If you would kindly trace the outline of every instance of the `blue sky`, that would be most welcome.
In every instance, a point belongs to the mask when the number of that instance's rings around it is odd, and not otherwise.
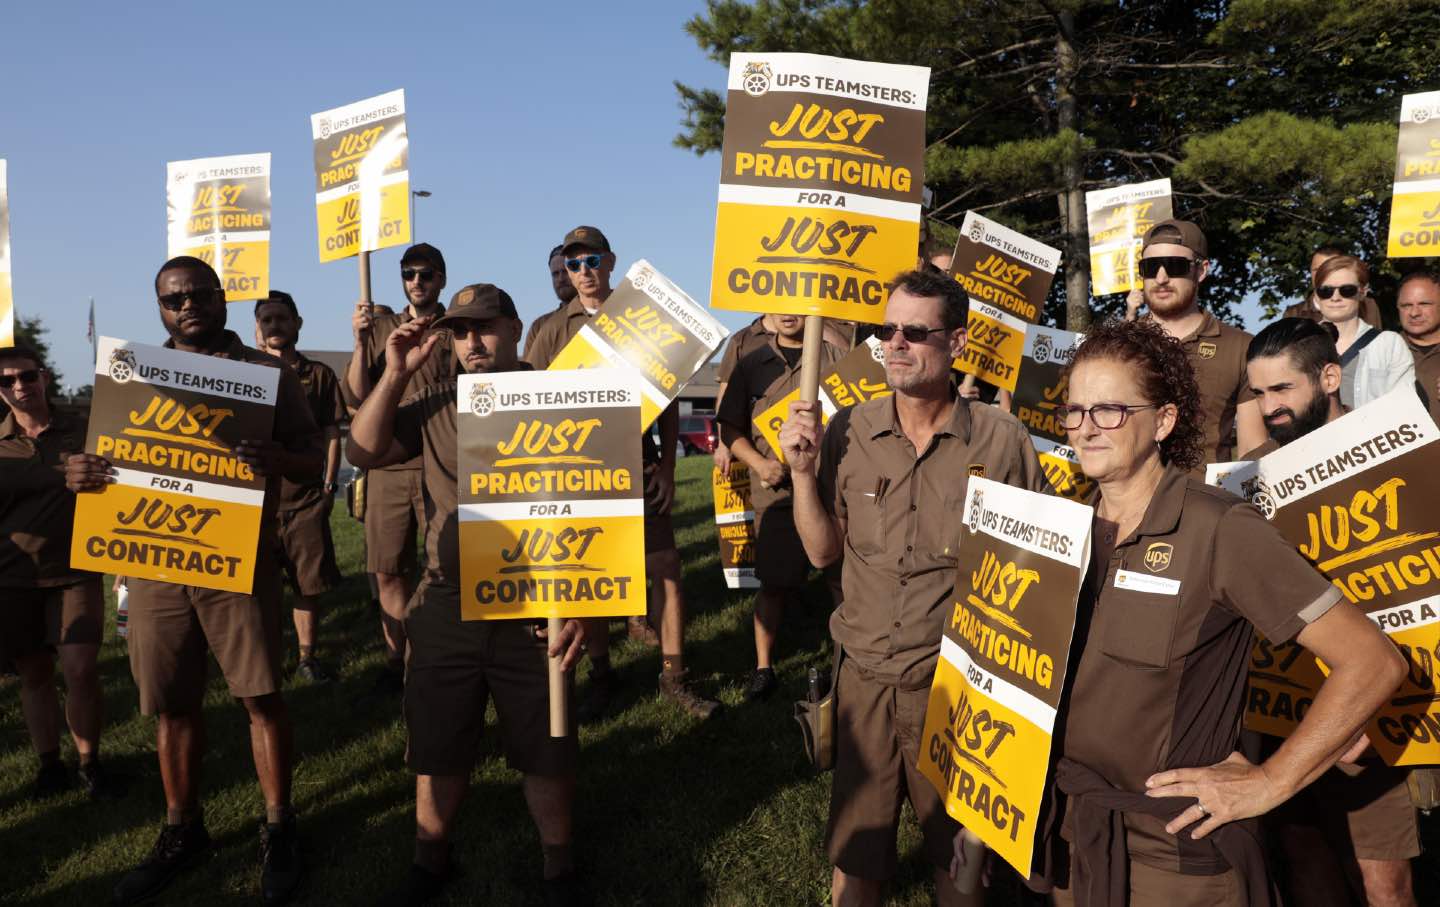
[[[114,4],[58,2],[6,6],[6,50],[0,69],[0,157],[8,158],[15,301],[20,313],[42,317],[67,384],[88,383],[92,363],[84,329],[89,296],[95,297],[100,333],[156,343],[163,339],[150,281],[165,256],[165,162],[268,150],[273,154],[271,284],[294,294],[306,319],[301,347],[350,349],[349,313],[358,292],[354,259],[320,265],[316,249],[309,114],[397,88],[406,89],[412,187],[434,192],[417,203],[418,238],[439,245],[448,260],[450,292],[469,282],[490,281],[510,291],[527,322],[554,305],[544,256],[572,225],[591,223],[606,230],[623,268],[644,256],[703,304],[708,296],[719,156],[699,158],[670,144],[682,119],[672,81],[721,88],[725,70],[706,59],[682,25],[704,5],[698,0],[671,0],[598,5],[566,3],[321,4],[256,2],[240,5],[177,3]],[[374,254],[375,300],[401,306],[397,249]],[[251,306],[232,306],[230,322],[249,342]],[[717,312],[731,329],[749,320],[743,313]]]

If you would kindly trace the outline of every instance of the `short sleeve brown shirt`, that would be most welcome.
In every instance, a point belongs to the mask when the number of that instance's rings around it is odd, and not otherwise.
[[[305,390],[297,373],[276,356],[245,346],[234,331],[225,330],[208,356],[276,368],[280,371],[271,438],[291,453],[319,453],[322,449],[321,433],[315,422]],[[275,544],[275,515],[279,508],[282,478],[278,475],[272,475],[267,478],[261,526],[260,551],[272,550]],[[166,340],[165,347],[174,349],[174,340]]]
[[[25,434],[11,412],[0,423],[0,588],[31,588],[67,585],[90,575],[87,571],[71,570],[69,560],[76,496],[65,486],[64,463],[67,455],[84,452],[88,420],[86,414],[54,409],[49,426],[34,439]]]
[[[545,370],[583,326],[593,317],[585,308],[578,297],[557,310],[539,319],[532,325],[530,337],[527,343],[524,358],[535,370]]]
[[[432,585],[459,588],[461,577],[459,557],[458,510],[458,477],[457,380],[427,387],[398,408],[394,424],[395,438],[410,456],[421,461],[426,512],[425,550],[426,554],[426,579]],[[528,364],[521,362],[518,370],[530,371]]]
[[[792,366],[782,353],[775,335],[765,334],[763,344],[756,346],[738,362],[729,379],[717,411],[717,419],[748,439],[761,455],[774,458],[775,454],[765,437],[755,429],[754,418],[799,387],[801,367],[799,357]],[[791,500],[790,486],[767,488],[762,484],[758,475],[751,472],[752,507],[758,511]],[[822,344],[821,369],[830,366],[842,356],[844,351],[828,343]]]
[[[1407,337],[1407,344],[1414,356],[1417,388],[1418,392],[1427,406],[1433,420],[1440,426],[1440,389],[1437,389],[1437,382],[1440,382],[1440,343],[1424,346],[1415,343]]]
[[[940,647],[943,618],[953,590],[963,502],[971,474],[1036,491],[1049,490],[1032,444],[1021,423],[1006,412],[956,396],[948,422],[935,434],[926,450],[917,452],[898,425],[894,397],[887,396],[840,410],[825,429],[818,476],[821,499],[832,516],[847,521],[842,577],[844,600],[829,622],[833,637],[851,659],[883,683],[907,689],[922,689],[931,683]]]
[[[340,392],[338,378],[328,366],[297,353],[298,360],[292,367],[300,380],[314,421],[323,434],[325,430],[340,424],[347,415],[344,399]],[[323,463],[322,468],[308,481],[298,483],[282,477],[279,508],[282,512],[294,510],[312,503],[323,494]]]
[[[1201,395],[1205,463],[1228,462],[1234,458],[1236,412],[1238,405],[1254,398],[1247,379],[1245,361],[1251,334],[1220,321],[1207,311],[1199,328],[1181,341],[1194,368]],[[1203,466],[1197,474],[1203,476]]]
[[[1120,790],[1143,793],[1145,778],[1158,771],[1215,764],[1235,750],[1243,714],[1247,671],[1256,628],[1273,642],[1289,641],[1342,597],[1250,504],[1170,467],[1164,475],[1136,532],[1118,544],[1106,563],[1091,563],[1078,605],[1074,679],[1059,732],[1065,756],[1091,768]],[[1164,831],[1165,819],[1126,813],[1129,854],[1144,863],[1173,871],[1214,872],[1212,852]]]
[[[762,316],[756,318],[748,325],[732,334],[727,342],[717,369],[717,380],[722,383],[729,382],[736,367],[741,359],[765,344],[771,335],[764,327]]]
[[[415,319],[408,306],[398,314],[376,314],[363,349],[352,352],[352,361],[356,355],[363,356],[363,362],[373,387],[385,371],[385,347],[389,337],[396,327]],[[459,370],[448,331],[441,328],[435,331],[443,335],[426,362],[411,378],[406,387],[403,399],[407,399],[434,384],[453,381]],[[362,401],[350,385],[347,376],[339,383],[346,404],[358,407]],[[417,458],[412,460],[390,466],[385,469],[417,469],[422,466]]]

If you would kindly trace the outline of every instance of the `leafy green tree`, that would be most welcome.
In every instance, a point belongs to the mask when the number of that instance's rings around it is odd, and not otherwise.
[[[1204,294],[1209,308],[1226,317],[1245,294],[1256,293],[1270,312],[1304,291],[1310,250],[1333,241],[1374,262],[1384,254],[1400,95],[1440,88],[1433,52],[1440,43],[1440,7],[1429,0],[1244,0],[1101,2],[1097,0],[708,0],[707,9],[685,26],[706,54],[723,66],[733,51],[799,51],[930,66],[932,74],[927,130],[927,184],[936,192],[932,220],[953,227],[971,208],[1063,250],[1064,258],[1046,316],[1075,330],[1120,307],[1121,297],[1091,298],[1084,193],[1091,189],[1170,176],[1178,213],[1204,226],[1216,268]],[[675,144],[698,154],[720,149],[725,99],[719,92],[676,83],[685,120]]]
[[[15,323],[15,339],[17,344],[30,347],[43,357],[51,376],[51,386],[56,393],[63,382],[61,375],[54,365],[52,352],[44,336],[48,331],[38,316],[25,317],[17,316]]]

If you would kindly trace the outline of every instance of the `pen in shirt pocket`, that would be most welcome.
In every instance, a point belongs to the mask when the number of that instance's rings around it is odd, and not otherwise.
[[[873,496],[876,504],[881,503],[884,495],[888,489],[890,482],[889,477],[878,477],[875,490]]]

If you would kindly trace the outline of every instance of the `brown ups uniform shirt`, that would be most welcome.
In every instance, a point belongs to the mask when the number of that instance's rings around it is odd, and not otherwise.
[[[523,358],[536,370],[546,370],[561,351],[592,317],[577,297],[563,307],[536,320],[532,325]]]
[[[1440,426],[1440,392],[1437,392],[1437,381],[1440,381],[1440,343],[1429,346],[1422,346],[1415,343],[1406,335],[1406,341],[1414,357],[1417,389],[1428,408],[1433,420]]]
[[[321,434],[322,449],[324,445],[324,430],[338,425],[346,418],[347,412],[337,376],[329,367],[322,363],[308,358],[297,352],[298,359],[293,369],[301,381],[310,412]],[[287,512],[303,508],[323,497],[324,463],[320,471],[309,481],[298,483],[282,478],[278,510]]]
[[[76,496],[65,486],[64,461],[67,454],[84,452],[88,425],[87,416],[52,409],[51,424],[36,438],[27,437],[10,412],[0,424],[0,588],[42,588],[70,585],[94,574],[70,569],[70,552]]]
[[[364,349],[358,353],[352,352],[352,362],[355,355],[363,355],[363,361],[373,387],[385,371],[385,347],[389,337],[397,326],[415,320],[408,305],[400,314],[375,314]],[[403,399],[407,399],[432,385],[452,381],[459,371],[447,330],[442,328],[436,332],[443,335],[425,364],[411,378],[406,387]],[[351,406],[357,407],[362,403],[346,377],[339,383],[345,402]],[[384,469],[418,469],[422,466],[418,458],[389,466]],[[445,313],[442,305],[436,318]]]
[[[830,515],[847,521],[842,578],[844,601],[830,621],[831,634],[849,658],[873,674],[878,682],[908,690],[930,686],[939,654],[942,624],[955,584],[956,548],[963,519],[962,504],[972,474],[1035,491],[1050,490],[1028,435],[1019,421],[1008,413],[956,396],[949,421],[937,431],[926,450],[917,452],[899,428],[893,395],[840,410],[824,432],[818,478],[821,498]]]
[[[800,380],[800,349],[789,350],[795,354],[793,364],[787,359],[774,334],[762,333],[760,342],[736,364],[730,375],[716,414],[717,419],[750,440],[760,454],[774,458],[775,454],[765,437],[754,428],[754,418],[797,388]],[[752,471],[750,479],[753,509],[760,511],[775,504],[790,501],[792,493],[788,484],[774,488],[764,488],[758,475]],[[821,369],[831,366],[846,352],[826,342],[822,344]]]
[[[750,324],[731,335],[722,354],[721,361],[717,368],[717,380],[721,383],[728,383],[739,361],[755,350],[766,346],[773,334],[764,327],[763,316],[754,319]],[[834,319],[826,319],[823,341],[841,350],[842,354],[852,348],[853,344],[836,325]],[[853,327],[854,322],[843,322]]]
[[[1181,341],[1194,368],[1201,395],[1204,441],[1203,451],[1206,463],[1232,461],[1234,452],[1236,413],[1238,405],[1253,399],[1246,372],[1246,353],[1252,336],[1247,332],[1223,323],[1207,312],[1201,325],[1195,332]],[[1203,464],[1197,468],[1197,477],[1203,478]]]
[[[1341,599],[1341,592],[1313,568],[1252,506],[1223,490],[1207,486],[1172,467],[1166,469],[1137,531],[1117,545],[1106,563],[1091,563],[1079,604],[1075,677],[1062,721],[1063,755],[1096,773],[1118,790],[1143,794],[1145,779],[1157,771],[1217,764],[1236,750],[1244,709],[1244,692],[1255,629],[1274,643],[1287,642]],[[1167,818],[1126,811],[1127,848],[1131,859],[1172,872],[1209,876],[1226,870],[1210,841],[1165,833]]]

